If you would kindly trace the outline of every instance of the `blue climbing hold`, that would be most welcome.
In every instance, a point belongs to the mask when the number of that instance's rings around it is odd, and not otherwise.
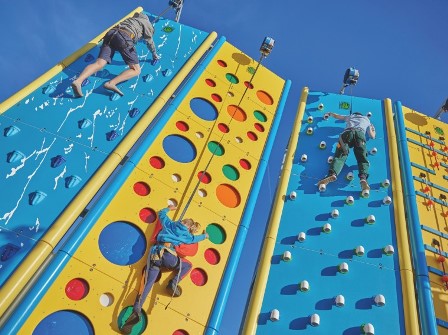
[[[83,119],[78,121],[78,126],[80,129],[84,129],[90,127],[90,126],[92,123],[92,121],[88,119]]]
[[[103,78],[108,78],[110,74],[110,72],[106,69],[102,69],[104,70],[99,71],[96,73],[96,77]]]
[[[19,128],[16,126],[10,126],[4,129],[4,136],[7,137],[15,135],[20,132],[20,128]]]
[[[50,94],[55,92],[56,88],[55,86],[51,85],[50,85],[45,88],[44,89],[44,94]]]
[[[22,152],[14,150],[14,151],[8,153],[7,156],[7,161],[8,163],[12,163],[23,159],[25,156]]]
[[[143,81],[145,82],[149,82],[153,80],[155,78],[150,74],[146,74],[148,75],[143,76]]]
[[[129,112],[129,116],[132,118],[136,117],[140,112],[138,108],[132,108]]]
[[[110,99],[113,101],[116,101],[121,98],[121,95],[117,93],[114,93],[111,97]]]
[[[51,159],[51,167],[54,168],[55,168],[66,162],[65,158],[59,154]]]
[[[75,175],[68,176],[70,177],[65,178],[65,187],[68,188],[72,188],[78,185],[82,180],[79,176]]]
[[[167,70],[162,71],[163,76],[168,77],[172,75],[172,71],[169,69],[165,69]]]
[[[89,84],[90,83],[89,79],[85,79],[81,84],[82,88],[83,87]]]
[[[157,64],[158,63],[158,59],[154,59],[151,61],[151,65],[153,65],[153,66]]]
[[[106,134],[106,138],[108,141],[112,141],[116,139],[118,137],[118,133],[114,130],[111,131]]]
[[[4,262],[11,258],[13,256],[18,252],[20,248],[17,246],[11,243],[7,243],[3,248],[3,250],[1,254],[0,260]]]
[[[84,59],[85,62],[90,62],[94,60],[96,58],[91,54],[89,52],[89,55],[88,53]]]
[[[29,194],[29,204],[32,205],[36,205],[43,201],[47,196],[47,194],[41,191],[37,190]]]

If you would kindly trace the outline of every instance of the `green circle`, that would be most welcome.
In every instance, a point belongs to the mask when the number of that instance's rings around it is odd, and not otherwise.
[[[226,74],[226,79],[230,82],[234,84],[238,84],[239,82],[238,78],[234,75],[229,73]]]
[[[248,67],[247,70],[250,74],[254,74],[255,72],[255,68],[253,67]]]
[[[219,225],[214,223],[207,225],[206,232],[208,233],[210,241],[215,244],[223,244],[226,239],[226,235],[225,230]]]
[[[170,26],[167,26],[163,28],[163,31],[169,33],[171,33],[174,29],[174,28]]]
[[[230,165],[224,165],[222,169],[224,175],[230,180],[234,181],[238,180],[240,175],[238,171],[234,166]]]
[[[267,120],[267,119],[266,115],[261,112],[262,111],[255,110],[254,113],[253,113],[256,119],[261,122],[266,122]]]
[[[134,326],[131,331],[130,335],[139,335],[143,333],[147,326],[147,317],[145,313],[141,313],[141,317],[140,321],[136,324]],[[120,329],[124,324],[130,315],[133,311],[133,306],[128,306],[121,311],[118,317],[117,322]]]
[[[208,143],[208,148],[212,154],[213,154],[217,156],[221,156],[224,154],[224,150],[223,146],[219,143],[215,141],[212,141]]]

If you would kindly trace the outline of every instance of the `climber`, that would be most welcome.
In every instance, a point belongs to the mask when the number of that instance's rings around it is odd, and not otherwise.
[[[115,51],[118,51],[129,68],[126,69],[114,78],[104,84],[104,88],[123,96],[123,92],[117,87],[118,84],[140,74],[141,70],[135,45],[140,39],[144,39],[148,48],[151,51],[154,62],[160,58],[157,54],[155,45],[153,40],[154,28],[146,14],[137,12],[131,17],[126,19],[108,31],[104,37],[98,58],[94,63],[87,65],[79,76],[73,81],[71,85],[75,97],[82,97],[83,94],[81,86],[84,80],[94,73],[99,71],[108,63],[110,64],[114,55]]]
[[[367,131],[371,139],[375,139],[376,135],[375,129],[369,118],[358,112],[355,112],[347,116],[341,115],[334,113],[329,113],[329,115],[339,120],[344,120],[346,123],[346,127],[342,133],[340,134],[334,157],[329,169],[328,176],[318,182],[319,190],[324,190],[327,184],[336,180],[344,165],[349,153],[349,148],[354,148],[354,152],[358,165],[360,182],[363,193],[370,190],[370,187],[367,181],[369,174],[369,168],[370,164],[367,158],[366,141],[366,137],[365,135]]]

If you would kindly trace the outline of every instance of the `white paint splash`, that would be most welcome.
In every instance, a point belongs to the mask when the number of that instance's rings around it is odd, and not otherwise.
[[[89,156],[86,152],[84,152],[85,156],[85,170],[87,174],[88,168],[88,162],[90,158],[90,154]]]
[[[58,180],[63,178],[66,172],[66,166],[64,166],[64,168],[62,172],[57,176],[54,178],[55,184],[53,189],[55,190],[56,189],[58,184]]]
[[[40,225],[40,223],[39,218],[36,218],[36,221],[34,225],[30,227],[29,228],[30,232],[31,231],[35,230],[36,234],[38,232]]]
[[[74,144],[72,143],[70,144],[69,145],[69,146],[65,148],[64,149],[65,154],[67,154],[71,152],[74,146]]]

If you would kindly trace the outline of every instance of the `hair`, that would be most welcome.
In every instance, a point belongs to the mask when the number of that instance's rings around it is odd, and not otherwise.
[[[183,225],[184,225],[189,229],[190,233],[194,234],[194,233],[198,232],[201,226],[200,223],[196,222],[192,219],[184,219],[181,221]]]

